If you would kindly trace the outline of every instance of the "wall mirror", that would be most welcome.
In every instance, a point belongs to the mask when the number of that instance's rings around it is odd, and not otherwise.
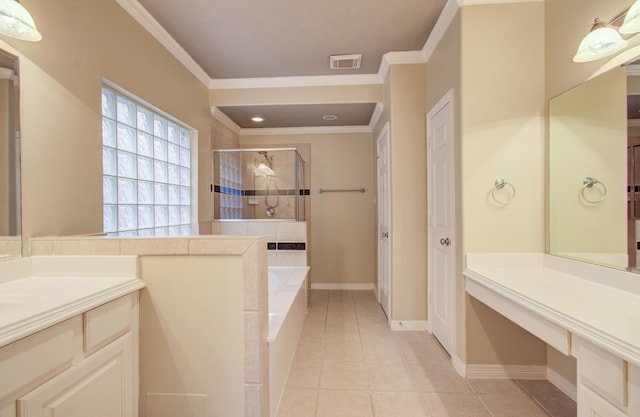
[[[632,123],[627,118],[640,118],[639,108],[636,104],[634,110],[628,110],[628,106],[633,106],[640,87],[633,93],[633,66],[623,66],[611,70],[576,87],[549,101],[549,143],[548,147],[549,181],[549,250],[551,254],[621,269],[636,268],[636,233],[636,214],[640,222],[640,201],[637,209],[634,203],[636,194],[640,194],[640,146],[635,150],[635,144],[640,145],[640,129],[634,141]],[[634,173],[635,157],[638,162],[638,174]]]
[[[13,258],[21,256],[21,209],[20,176],[20,146],[19,87],[19,63],[17,57],[0,49],[0,260]]]

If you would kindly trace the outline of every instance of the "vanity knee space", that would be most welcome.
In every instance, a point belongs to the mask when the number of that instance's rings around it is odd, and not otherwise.
[[[572,351],[577,360],[577,395],[578,417],[604,416],[609,417],[627,417],[640,416],[640,369],[612,353],[578,337],[574,337]]]

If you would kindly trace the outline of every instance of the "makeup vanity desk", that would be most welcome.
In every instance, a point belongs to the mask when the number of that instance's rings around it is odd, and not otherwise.
[[[640,275],[589,264],[540,253],[493,253],[489,254],[467,254],[467,268],[464,272],[467,293],[530,332],[565,355],[575,356],[577,362],[577,395],[578,417],[598,416],[609,417],[640,416]]]

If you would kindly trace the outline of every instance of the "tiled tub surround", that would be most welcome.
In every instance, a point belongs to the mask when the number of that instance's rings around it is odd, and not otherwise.
[[[300,222],[281,220],[231,220],[229,221],[215,221],[211,223],[211,234],[218,235],[265,236],[267,240],[268,252],[268,264],[271,266],[308,266],[308,226],[307,222]]]
[[[465,273],[467,292],[532,333],[562,353],[577,357],[577,401],[579,417],[592,415],[621,416],[640,416],[640,308],[640,276],[634,274],[539,253],[526,254],[468,254]]]
[[[19,236],[15,237],[2,237],[0,240],[0,260],[11,258],[15,258],[20,257],[21,254],[22,238]]]
[[[140,416],[152,417],[174,415],[189,417],[203,417],[208,415],[269,417],[269,366],[267,292],[267,240],[261,237],[223,236],[211,235],[173,238],[60,237],[34,238],[29,242],[32,254],[82,254],[139,255],[140,275],[146,286],[140,296]]]
[[[268,336],[269,348],[269,366],[270,416],[275,417],[284,389],[287,377],[293,361],[296,349],[302,330],[307,310],[307,290],[306,279],[309,267],[268,267],[269,303],[269,332]]]

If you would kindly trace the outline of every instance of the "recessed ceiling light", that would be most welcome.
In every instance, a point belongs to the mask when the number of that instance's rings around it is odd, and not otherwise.
[[[264,120],[264,118],[259,116],[255,116],[251,118],[252,121],[258,123],[263,122]]]
[[[334,121],[338,119],[338,117],[336,115],[332,114],[328,114],[323,116],[322,115],[323,120],[328,121]]]

